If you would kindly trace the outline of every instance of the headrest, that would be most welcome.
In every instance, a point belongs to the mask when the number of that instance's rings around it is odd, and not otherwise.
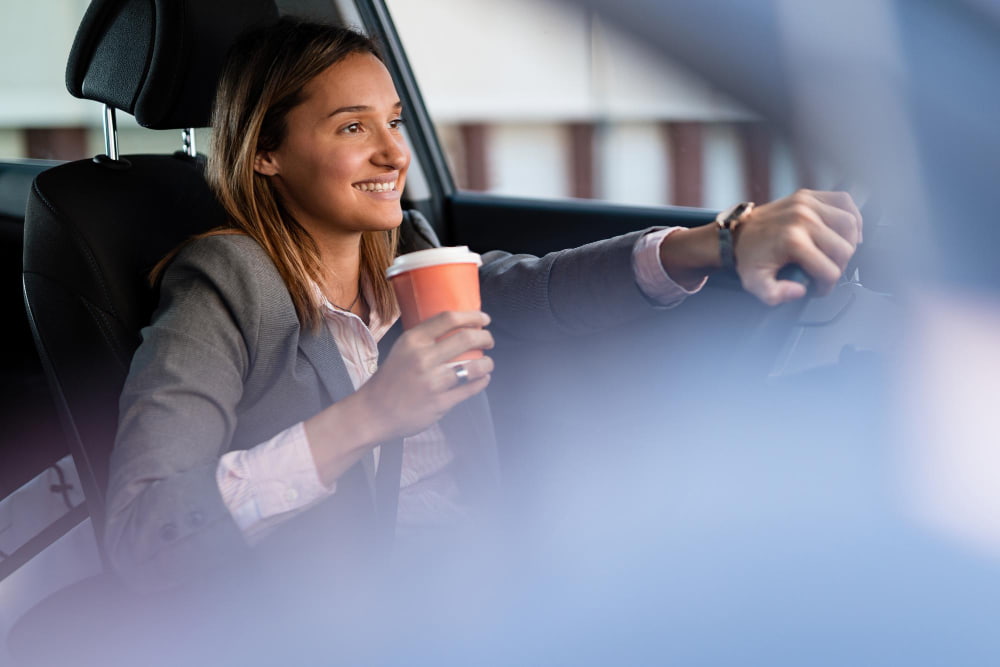
[[[132,114],[140,125],[154,129],[176,129],[208,126],[218,78],[226,52],[238,36],[249,29],[277,21],[278,11],[273,0],[92,0],[77,32],[67,65],[66,82],[69,92],[76,97],[98,101]]]

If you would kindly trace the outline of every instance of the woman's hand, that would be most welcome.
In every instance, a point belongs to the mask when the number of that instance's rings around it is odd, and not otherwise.
[[[396,342],[381,367],[357,393],[370,420],[383,426],[384,432],[378,437],[379,441],[420,432],[441,418],[456,405],[486,388],[494,366],[491,358],[485,357],[461,362],[468,372],[468,380],[464,382],[459,379],[452,360],[468,351],[492,349],[494,342],[491,333],[483,328],[489,324],[489,316],[479,311],[452,311],[439,314],[405,332]]]
[[[485,312],[446,312],[429,319],[406,332],[397,340],[381,367],[357,392],[331,405],[303,423],[309,445],[321,481],[328,487],[373,447],[387,440],[420,432],[444,416],[452,407],[481,391],[489,384],[494,361],[487,357],[461,362],[468,372],[468,381],[461,381],[451,360],[471,350],[491,349],[494,344],[492,335],[484,329],[490,321]]]
[[[793,281],[777,279],[777,273],[787,264],[798,264],[812,277],[819,294],[826,294],[833,288],[862,238],[862,217],[848,193],[799,190],[788,197],[756,207],[737,224],[733,233],[736,268],[744,288],[769,305],[776,305],[805,295],[806,287]],[[696,228],[675,230],[662,242],[659,257],[664,268],[673,280],[687,289],[696,289],[707,275],[721,266],[717,225],[713,223]]]
[[[775,305],[804,296],[807,288],[798,282],[777,279],[777,272],[787,264],[797,263],[813,279],[818,294],[828,294],[836,284],[862,237],[862,217],[849,193],[800,190],[790,196],[755,208],[738,224],[734,233],[734,248],[737,272],[744,288],[769,305]]]

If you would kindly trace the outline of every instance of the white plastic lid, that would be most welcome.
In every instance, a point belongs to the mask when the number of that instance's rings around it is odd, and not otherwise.
[[[442,264],[463,263],[469,263],[478,266],[482,265],[481,255],[470,251],[467,246],[456,246],[454,247],[441,247],[418,251],[398,256],[386,271],[387,278],[391,278],[403,272]]]

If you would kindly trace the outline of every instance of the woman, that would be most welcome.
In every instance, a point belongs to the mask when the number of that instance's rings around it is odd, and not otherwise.
[[[363,558],[395,537],[404,541],[477,523],[496,500],[497,469],[490,413],[483,394],[494,366],[489,356],[466,362],[459,372],[446,362],[469,350],[489,350],[494,343],[486,325],[525,337],[546,338],[598,330],[649,315],[653,308],[672,306],[697,289],[721,263],[718,226],[641,231],[541,258],[487,252],[480,272],[484,312],[447,312],[399,335],[397,306],[383,273],[396,254],[437,245],[432,229],[420,216],[399,207],[410,158],[401,130],[403,109],[388,73],[369,39],[346,30],[285,19],[245,37],[234,47],[220,81],[214,116],[215,144],[208,168],[209,181],[231,218],[231,227],[197,238],[161,264],[161,302],[135,356],[121,400],[119,431],[111,463],[106,548],[117,571],[138,588],[167,588],[239,561],[240,556],[295,544],[326,562],[331,553]],[[847,194],[803,192],[743,213],[734,231],[736,259],[744,286],[769,304],[802,296],[802,286],[775,279],[778,268],[796,261],[827,291],[840,275],[861,236],[861,218]]]

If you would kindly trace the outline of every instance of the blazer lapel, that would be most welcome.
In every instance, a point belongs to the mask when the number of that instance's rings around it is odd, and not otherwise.
[[[299,337],[299,348],[313,366],[332,402],[340,401],[355,391],[342,357],[332,335],[326,326],[321,326],[317,332],[303,331]],[[373,452],[369,451],[361,460],[367,481],[367,486],[373,502],[375,498],[375,464]]]

